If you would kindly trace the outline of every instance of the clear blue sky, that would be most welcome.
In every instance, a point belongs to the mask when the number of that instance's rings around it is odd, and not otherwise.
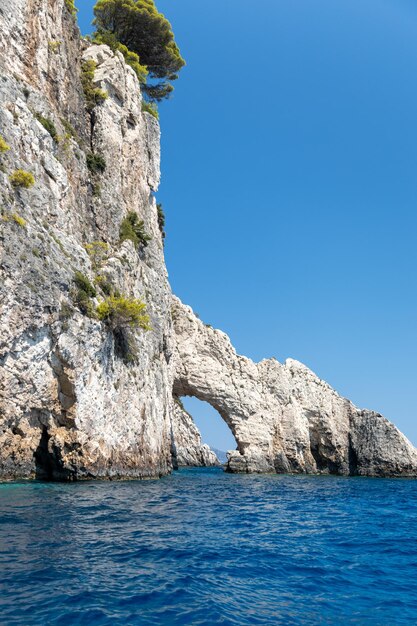
[[[161,106],[163,180],[158,196],[167,214],[166,258],[173,290],[207,322],[227,332],[239,352],[257,360],[274,355],[280,362],[289,357],[299,359],[357,405],[378,410],[392,420],[417,445],[417,286],[417,3],[413,0],[242,0],[158,0],[157,5],[171,21],[187,65],[177,82],[173,99]],[[224,449],[232,443],[218,415],[192,400],[190,406],[207,442]],[[94,1],[79,0],[81,30],[87,32]]]

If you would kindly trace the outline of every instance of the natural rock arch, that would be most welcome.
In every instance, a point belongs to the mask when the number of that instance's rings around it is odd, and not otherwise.
[[[302,364],[289,358],[284,365],[272,358],[256,363],[236,353],[227,335],[206,325],[194,315],[193,311],[174,297],[172,311],[176,342],[173,391],[175,396],[193,396],[210,404],[216,409],[231,429],[237,443],[237,451],[231,453],[228,466],[229,471],[262,472],[332,473],[346,475],[376,475],[413,476],[417,474],[417,451],[395,426],[376,412],[357,409],[350,401],[340,396],[328,385]]]
[[[248,359],[237,356],[226,334],[205,325],[195,317],[191,309],[182,305],[178,299],[174,298],[173,317],[177,343],[176,365],[173,391],[175,396],[191,396],[208,403],[218,412],[231,431],[236,441],[238,453],[243,456],[254,442],[268,454],[270,434],[267,424],[260,423],[257,414],[260,398],[256,390],[252,389],[252,393],[246,393],[245,386],[252,387],[252,382],[257,376],[256,365]],[[265,466],[264,471],[271,470],[271,467]]]

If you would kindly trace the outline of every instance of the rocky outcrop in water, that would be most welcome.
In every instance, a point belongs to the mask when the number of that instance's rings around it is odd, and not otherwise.
[[[0,7],[0,135],[9,148],[0,152],[0,479],[39,478],[70,480],[86,478],[136,478],[163,476],[176,465],[211,464],[216,460],[202,440],[190,416],[175,403],[172,396],[193,395],[215,407],[234,433],[239,449],[229,454],[229,472],[326,472],[343,474],[417,476],[417,452],[399,431],[380,415],[355,408],[300,363],[289,360],[283,365],[272,359],[257,364],[237,355],[224,333],[207,327],[172,295],[167,276],[154,193],[159,185],[160,138],[158,121],[143,110],[138,79],[121,55],[83,41],[64,0],[10,0]],[[91,314],[110,292],[145,301],[151,321],[152,331],[117,332]],[[87,108],[81,77],[84,61],[94,61],[93,85],[107,93],[107,99]],[[120,239],[120,226],[130,213],[142,222],[147,244]],[[27,188],[12,177],[20,170],[35,183]],[[78,272],[90,293],[82,300],[75,279]]]
[[[207,326],[194,315],[191,309],[175,298],[172,312],[177,346],[174,391],[178,396],[190,395],[210,403],[228,424],[237,442],[238,449],[229,453],[228,470],[232,472],[263,472],[328,473],[346,475],[389,476],[415,476],[417,468],[417,451],[393,424],[377,413],[358,409],[348,400],[338,395],[328,384],[321,380],[303,364],[291,359],[281,364],[273,358],[257,363],[238,355],[224,333]]]

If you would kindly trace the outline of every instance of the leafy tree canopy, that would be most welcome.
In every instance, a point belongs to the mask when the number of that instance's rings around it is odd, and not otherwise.
[[[173,88],[170,82],[178,78],[178,72],[186,64],[175,41],[170,22],[157,9],[153,0],[98,0],[94,10],[95,18],[94,23],[98,29],[95,35],[96,41],[113,41],[127,47],[128,51],[139,56],[137,63],[146,67],[151,79],[155,79],[154,83],[144,86],[145,91],[150,99],[159,101],[166,97],[172,92]]]
[[[139,220],[138,215],[131,210],[121,224],[119,234],[120,238],[120,242],[131,240],[135,246],[143,245],[145,248],[153,238],[145,232],[144,220]]]
[[[122,53],[125,59],[126,63],[130,65],[134,70],[141,84],[146,84],[148,72],[145,66],[141,65],[138,54],[131,51],[124,45],[119,42],[114,34],[107,31],[96,32],[94,36],[94,42],[98,44],[107,44],[114,52],[118,51]]]

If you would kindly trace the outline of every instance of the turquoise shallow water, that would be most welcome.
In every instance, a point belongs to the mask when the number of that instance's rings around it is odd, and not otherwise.
[[[97,482],[74,484],[8,484],[0,486],[0,625],[148,625],[336,624],[417,624],[417,481],[325,477],[235,476],[214,470],[183,470],[159,481],[116,483]]]

